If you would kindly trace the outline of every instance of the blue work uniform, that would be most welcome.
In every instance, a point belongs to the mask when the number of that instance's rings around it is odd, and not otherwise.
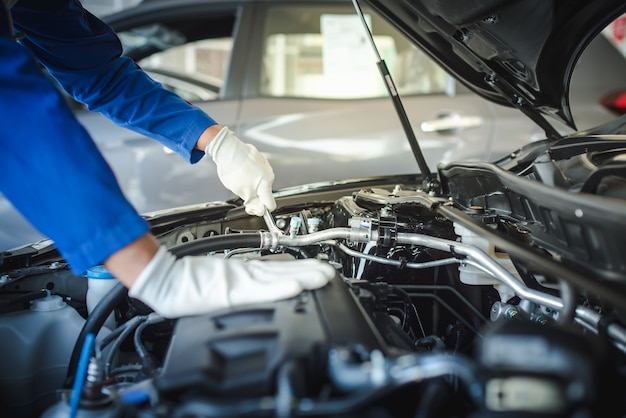
[[[39,64],[43,65],[60,86],[78,101],[84,103],[90,110],[100,112],[118,124],[157,140],[193,164],[205,154],[193,148],[202,131],[216,122],[202,111],[154,82],[131,60],[122,56],[121,43],[110,27],[87,11],[76,0],[20,0],[8,12],[0,0],[0,190],[35,228],[52,239],[75,273],[100,263],[115,252],[146,233],[150,227],[125,198],[111,169],[86,131],[75,118],[59,91],[40,69]]]

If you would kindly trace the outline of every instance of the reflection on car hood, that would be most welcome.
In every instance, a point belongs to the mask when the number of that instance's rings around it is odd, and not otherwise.
[[[452,74],[474,91],[483,97],[499,104],[518,107],[549,133],[555,133],[543,115],[549,115],[575,129],[569,103],[569,83],[575,63],[588,43],[609,23],[626,10],[626,2],[619,0],[588,1],[584,0],[484,0],[478,1],[456,0],[367,0],[369,4],[394,24]]]

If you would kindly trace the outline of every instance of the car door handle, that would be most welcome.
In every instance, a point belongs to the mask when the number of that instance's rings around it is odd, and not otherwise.
[[[450,114],[439,118],[422,122],[420,126],[423,132],[453,133],[464,129],[481,126],[483,122],[483,118],[476,116],[463,116],[456,114]]]

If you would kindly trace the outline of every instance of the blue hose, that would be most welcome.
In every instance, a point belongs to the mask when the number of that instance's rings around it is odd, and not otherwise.
[[[91,333],[88,333],[85,338],[82,348],[78,364],[76,375],[73,383],[72,392],[69,405],[70,407],[70,418],[75,418],[77,413],[82,390],[82,386],[86,376],[88,365],[95,339],[95,334]]]

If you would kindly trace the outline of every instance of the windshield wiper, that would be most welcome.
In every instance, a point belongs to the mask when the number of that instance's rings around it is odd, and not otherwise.
[[[352,0],[355,9],[364,27],[373,50],[377,58],[377,66],[383,78],[383,81],[389,93],[396,111],[408,140],[411,148],[420,170],[424,177],[423,181],[423,185],[426,191],[438,194],[440,189],[439,182],[434,178],[418,143],[402,102],[391,75],[385,62],[382,58],[375,43],[374,39],[360,6],[357,0]]]

